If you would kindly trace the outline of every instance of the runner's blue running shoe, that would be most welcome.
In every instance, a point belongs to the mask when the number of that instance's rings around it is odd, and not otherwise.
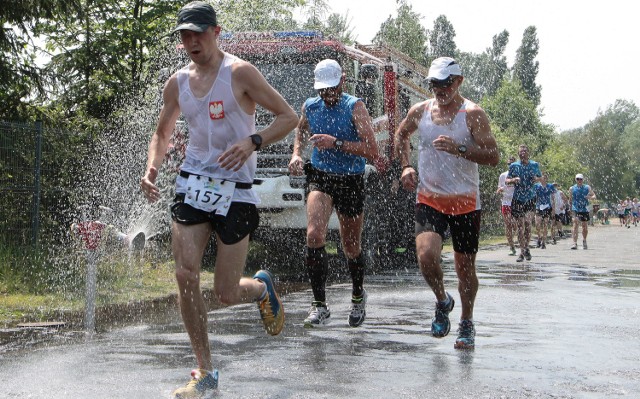
[[[458,332],[458,336],[454,345],[454,349],[474,349],[475,345],[475,330],[473,322],[470,320],[463,320],[459,323]]]
[[[284,309],[279,297],[275,290],[272,276],[268,271],[260,270],[255,274],[253,278],[259,280],[265,284],[267,292],[264,299],[258,302],[258,306],[265,330],[271,335],[278,335],[281,331],[283,327],[285,318],[284,313]]]
[[[436,304],[436,308],[435,317],[432,319],[431,332],[434,337],[444,337],[448,334],[450,330],[450,326],[449,313],[453,309],[455,301],[449,293],[446,294],[449,300],[449,304],[445,308],[445,305],[438,301]]]
[[[211,394],[213,390],[217,389],[218,385],[218,373],[217,369],[212,372],[200,369],[191,370],[192,379],[186,386],[178,389],[173,392],[174,399],[181,399],[202,398]]]

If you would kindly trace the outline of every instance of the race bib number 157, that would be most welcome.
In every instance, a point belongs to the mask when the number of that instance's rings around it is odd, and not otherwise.
[[[235,188],[235,182],[227,181],[221,179],[217,179],[204,176],[190,175],[187,181],[187,191],[184,202],[193,207],[208,212],[214,212],[219,215],[226,216],[232,199]]]

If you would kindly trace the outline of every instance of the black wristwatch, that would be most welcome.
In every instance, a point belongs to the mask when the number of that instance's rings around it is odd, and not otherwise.
[[[459,154],[463,154],[467,152],[467,147],[464,145],[459,145],[457,149]]]
[[[261,136],[258,134],[254,134],[250,136],[252,142],[256,147],[255,146],[255,151],[261,150],[260,149],[263,141]]]
[[[334,147],[339,150],[341,150],[344,144],[344,141],[340,139],[336,139],[334,143]]]

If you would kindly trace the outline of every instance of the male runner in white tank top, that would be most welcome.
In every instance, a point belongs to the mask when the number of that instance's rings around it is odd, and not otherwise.
[[[242,277],[249,245],[249,233],[258,226],[257,196],[251,189],[256,167],[256,150],[284,138],[297,124],[297,116],[280,94],[273,89],[255,67],[220,50],[216,41],[222,30],[217,24],[215,11],[208,3],[192,2],[183,7],[178,14],[178,24],[174,31],[179,32],[184,47],[191,60],[190,64],[170,77],[163,90],[163,104],[157,128],[150,141],[147,167],[140,186],[149,202],[160,201],[160,191],[155,182],[178,118],[181,112],[188,123],[190,137],[185,159],[176,182],[176,198],[172,207],[172,247],[175,259],[180,309],[198,365],[188,385],[173,392],[176,398],[201,397],[217,387],[217,371],[213,370],[208,334],[207,311],[201,292],[199,277],[202,258],[211,234],[215,231],[217,242],[214,289],[215,296],[224,304],[257,301],[265,328],[270,335],[278,335],[284,325],[284,310],[273,286],[269,272],[260,271],[252,278]],[[274,123],[256,134],[254,118],[256,103],[275,114]]]
[[[461,96],[459,90],[463,78],[460,66],[453,58],[442,57],[433,61],[429,70],[429,85],[435,98],[414,105],[397,130],[396,137],[400,160],[403,166],[401,180],[405,190],[417,190],[416,223],[416,247],[419,266],[422,273],[437,299],[435,316],[432,320],[431,332],[434,337],[445,337],[450,331],[449,313],[454,307],[454,298],[445,291],[440,258],[445,232],[450,228],[454,249],[455,267],[458,278],[458,287],[462,309],[457,337],[454,347],[458,349],[473,349],[475,344],[475,330],[473,322],[473,309],[478,286],[475,263],[479,240],[480,220],[480,205],[478,164],[496,166],[499,160],[499,153],[485,112],[477,105]],[[409,162],[410,158],[409,136],[419,130],[419,175]]]

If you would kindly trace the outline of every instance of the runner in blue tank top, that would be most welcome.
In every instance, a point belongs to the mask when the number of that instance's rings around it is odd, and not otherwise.
[[[584,176],[581,174],[577,174],[575,178],[576,184],[569,189],[569,195],[573,216],[573,233],[572,231],[573,243],[571,249],[576,250],[577,248],[578,225],[582,224],[583,249],[587,249],[588,222],[590,219],[588,204],[590,200],[594,200],[596,196],[592,189],[589,185],[584,184]]]
[[[364,103],[359,99],[343,92],[345,77],[339,64],[334,60],[327,59],[319,62],[314,71],[315,77],[314,89],[318,90],[318,96],[306,100],[301,111],[302,115],[296,133],[293,153],[289,166],[292,175],[301,175],[306,172],[309,191],[307,202],[307,216],[308,220],[306,256],[305,260],[314,298],[309,315],[304,321],[304,327],[313,327],[325,324],[329,321],[330,313],[326,300],[325,288],[328,271],[328,261],[325,243],[329,220],[334,206],[339,220],[342,245],[352,279],[352,302],[348,322],[351,327],[361,326],[365,318],[366,293],[363,287],[365,265],[361,250],[361,235],[363,223],[364,195],[365,186],[364,179],[365,158],[375,161],[379,156],[371,120]],[[302,151],[308,141],[313,147],[310,164],[305,165],[302,158]]]
[[[536,227],[538,237],[537,244],[537,248],[545,249],[547,241],[547,232],[552,231],[552,243],[556,244],[551,225],[554,220],[555,200],[555,189],[554,185],[548,182],[546,173],[543,173],[540,182],[535,185],[536,195],[536,209],[535,213]]]
[[[529,159],[529,149],[527,145],[521,144],[518,150],[519,161],[515,162],[510,165],[506,183],[515,185],[514,195],[512,202],[512,216],[516,220],[518,231],[518,236],[521,252],[516,262],[521,262],[525,260],[531,260],[531,256],[528,245],[531,237],[532,223],[532,219],[534,214],[536,197],[535,184],[541,176],[540,167],[538,163]]]

